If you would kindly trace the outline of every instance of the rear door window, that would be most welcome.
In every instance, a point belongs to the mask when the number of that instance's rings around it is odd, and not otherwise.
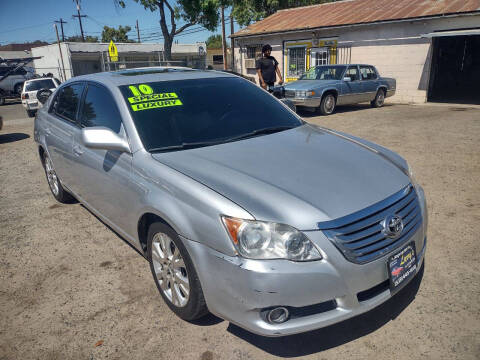
[[[25,91],[34,91],[42,89],[51,89],[56,87],[52,79],[42,79],[44,80],[39,80],[27,82],[25,85]]]
[[[372,66],[360,66],[360,71],[362,80],[372,80],[377,78],[376,72]]]
[[[97,85],[89,84],[87,90],[84,103],[82,107],[80,119],[82,127],[86,127],[101,126],[106,127],[117,133],[120,133],[121,125],[121,117],[115,101],[106,88]]]
[[[52,108],[54,113],[58,116],[72,123],[76,123],[76,116],[81,97],[83,91],[84,85],[80,83],[76,83],[62,88],[56,97]]]

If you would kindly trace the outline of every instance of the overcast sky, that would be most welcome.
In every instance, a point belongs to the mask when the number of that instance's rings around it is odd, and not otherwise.
[[[77,13],[74,1],[70,0],[26,0],[20,1],[2,0],[0,15],[0,44],[17,43],[27,41],[43,40],[49,42],[55,41],[56,37],[53,22],[61,18],[68,23],[64,25],[65,36],[80,35],[80,29],[78,19],[71,16]],[[126,8],[115,8],[113,0],[81,0],[81,13],[88,16],[81,19],[85,35],[96,36],[101,40],[101,31],[105,25],[112,27],[129,25],[132,29],[128,35],[130,39],[137,40],[135,25],[137,18],[139,23],[141,42],[163,42],[159,21],[159,12],[151,12],[132,0],[125,0]],[[193,43],[206,40],[210,35],[222,32],[220,27],[212,33],[197,25],[189,28],[174,39],[181,43]],[[227,37],[230,33],[229,16],[227,18],[226,31]],[[240,28],[235,23],[235,32]],[[230,15],[228,10],[226,16]],[[61,35],[59,26],[59,35]]]

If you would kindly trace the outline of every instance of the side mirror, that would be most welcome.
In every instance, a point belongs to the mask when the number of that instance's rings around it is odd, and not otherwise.
[[[351,80],[351,77],[345,77],[344,76],[343,81],[348,82],[352,81]]]
[[[41,89],[37,91],[37,96],[36,94],[37,99],[42,105],[45,104],[48,99],[52,93],[52,91],[48,89]]]
[[[81,137],[82,137],[83,144],[87,147],[95,149],[114,150],[124,152],[131,153],[131,151],[128,142],[110,129],[103,127],[92,127],[82,129]]]

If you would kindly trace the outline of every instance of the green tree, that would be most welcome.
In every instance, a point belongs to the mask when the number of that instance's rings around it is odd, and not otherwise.
[[[218,35],[210,35],[206,41],[207,48],[222,48],[222,35],[220,34],[216,34]]]
[[[118,29],[113,28],[106,26],[104,26],[102,33],[102,42],[107,43],[111,41],[118,42],[135,42],[132,40],[128,39],[128,37],[127,33],[131,30],[131,26],[126,26],[124,27],[120,25]]]
[[[219,18],[219,5],[222,0],[177,0],[173,6],[169,3],[173,0],[132,0],[143,5],[145,9],[154,12],[159,10],[160,16],[160,25],[164,40],[164,50],[166,59],[171,61],[171,48],[173,43],[174,37],[190,27],[197,24],[202,26],[210,31],[214,31],[218,24]],[[125,0],[113,0],[122,7],[125,7]],[[182,21],[182,25],[177,24]]]
[[[233,14],[235,19],[240,26],[245,26],[274,14],[278,10],[297,7],[317,4],[336,1],[337,0],[232,0],[233,6]]]
[[[81,36],[77,35],[73,36],[71,36],[66,38],[66,41],[69,42],[83,42],[83,40]],[[85,42],[95,43],[98,42],[98,37],[94,36],[86,36],[85,38]]]

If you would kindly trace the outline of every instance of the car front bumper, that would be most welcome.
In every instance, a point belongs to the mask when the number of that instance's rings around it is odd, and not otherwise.
[[[209,310],[214,314],[254,333],[265,336],[283,336],[313,330],[333,324],[361,314],[378,306],[393,296],[388,286],[387,260],[390,254],[369,263],[361,265],[347,261],[321,231],[309,231],[304,233],[322,250],[323,259],[319,261],[303,262],[294,262],[286,260],[255,260],[227,256],[197,242],[182,238],[197,270]],[[281,324],[269,324],[262,315],[262,310],[277,306],[284,306],[302,315],[294,317]],[[424,225],[410,239],[415,241],[417,252],[417,274],[422,265],[426,248],[425,230],[426,220]],[[359,301],[359,294],[370,293],[370,297],[361,296]],[[321,310],[312,313],[312,308]],[[328,304],[325,310],[323,304]]]
[[[290,98],[288,97],[287,99],[292,101],[295,106],[311,107],[316,108],[320,106],[321,99],[319,98]]]

